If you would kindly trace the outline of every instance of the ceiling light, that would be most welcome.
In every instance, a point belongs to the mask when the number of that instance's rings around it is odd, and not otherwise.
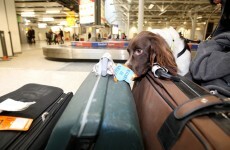
[[[57,25],[63,26],[67,26],[67,21],[62,21]]]
[[[31,22],[30,20],[26,19],[24,19],[24,22],[28,23]]]
[[[22,12],[21,15],[34,15],[36,13],[34,12]]]
[[[162,12],[166,10],[163,8],[160,9],[161,13]]]
[[[155,4],[150,4],[148,8],[148,9],[152,9],[154,5]]]
[[[46,13],[49,14],[56,14],[60,13],[60,10],[46,10]]]
[[[42,21],[54,21],[54,18],[42,18]]]
[[[46,28],[47,24],[45,23],[38,23],[38,28]]]
[[[165,13],[167,10],[165,10],[163,11],[159,14],[159,16]]]
[[[35,12],[22,12],[21,15],[23,17],[34,17],[35,16]]]

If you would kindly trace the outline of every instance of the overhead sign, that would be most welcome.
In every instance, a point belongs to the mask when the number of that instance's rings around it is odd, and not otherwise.
[[[79,0],[80,4],[79,7],[80,23],[81,24],[87,24],[94,23],[95,21],[95,0]]]
[[[67,26],[70,26],[68,27],[73,26],[74,26],[76,21],[75,16],[75,12],[74,11],[70,11],[69,13],[68,11],[68,14],[66,18]]]

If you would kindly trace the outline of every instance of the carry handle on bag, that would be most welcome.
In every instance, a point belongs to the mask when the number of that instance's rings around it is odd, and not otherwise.
[[[139,117],[144,143],[146,149],[184,149],[182,148],[191,149],[225,149],[230,147],[229,140],[230,140],[229,127],[230,124],[229,119],[222,118],[220,119],[216,119],[215,114],[221,114],[226,116],[230,109],[229,100],[228,98],[222,99],[217,96],[211,94],[201,87],[183,77],[170,77],[170,80],[167,76],[156,78],[153,72],[149,71],[147,75],[134,83],[133,92]],[[141,89],[142,93],[139,93]]]

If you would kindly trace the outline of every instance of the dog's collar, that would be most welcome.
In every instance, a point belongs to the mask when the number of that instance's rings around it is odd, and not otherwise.
[[[185,54],[186,49],[187,49],[186,45],[185,45],[182,51],[177,54],[177,58],[179,58],[184,52]]]

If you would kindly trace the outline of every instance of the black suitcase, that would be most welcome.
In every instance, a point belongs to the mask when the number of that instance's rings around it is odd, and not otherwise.
[[[141,134],[135,105],[129,84],[125,82],[114,82],[113,76],[99,77],[92,73],[91,72],[81,85],[66,108],[53,130],[46,148],[47,150],[60,149],[58,150],[71,149],[79,149],[84,150],[88,149],[101,150],[142,150],[143,146]]]
[[[37,102],[25,110],[16,112],[9,112],[3,111],[0,115],[3,116],[11,116],[28,118],[32,118],[33,121],[28,131],[14,131],[4,130],[0,131],[0,150],[7,149],[24,149],[22,150],[29,149],[35,150],[38,149],[44,149],[54,126],[67,105],[73,95],[72,92],[65,94],[62,89],[55,87],[37,84],[27,84],[22,87],[12,92],[0,97],[0,103],[8,98],[15,100],[26,102],[36,101]]]

